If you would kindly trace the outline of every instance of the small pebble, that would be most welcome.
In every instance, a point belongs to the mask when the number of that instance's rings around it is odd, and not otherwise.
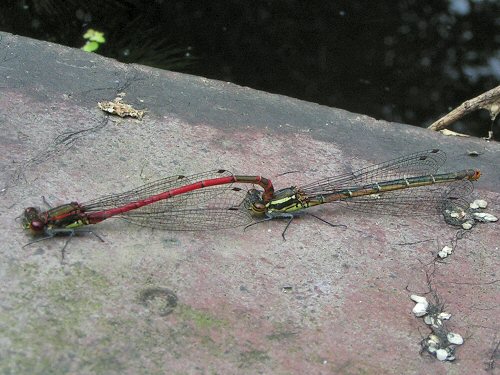
[[[436,352],[437,349],[436,346],[429,344],[428,348],[427,346],[427,351],[432,354]]]
[[[448,351],[444,349],[438,349],[436,352],[436,358],[441,361],[445,361],[447,359],[448,355]]]
[[[431,325],[433,327],[438,328],[442,326],[443,324],[441,320],[432,316],[428,315],[424,316],[424,321],[427,325]]]
[[[442,312],[438,315],[438,319],[445,320],[446,320],[450,319],[451,315],[451,314],[446,312]]]
[[[462,345],[464,341],[461,335],[454,333],[451,332],[447,334],[447,338],[450,343],[456,345]]]
[[[417,303],[412,310],[415,316],[419,317],[423,316],[428,313],[427,312],[428,303]]]
[[[439,337],[433,334],[430,334],[429,337],[429,345],[433,345],[435,346],[439,344],[440,342],[440,341]]]
[[[411,295],[410,297],[413,301],[417,303],[421,303],[428,304],[428,302],[426,298],[422,296],[416,295]]]
[[[483,222],[494,222],[498,221],[498,218],[492,214],[480,212],[475,212],[477,213],[473,213],[473,214],[476,219],[477,220]]]
[[[438,252],[438,256],[442,259],[446,258],[449,254],[445,251],[442,250]]]
[[[472,223],[468,222],[466,222],[462,224],[462,228],[466,230],[468,230],[472,228],[473,227]]]
[[[481,199],[476,199],[478,200],[474,200],[471,204],[470,202],[470,208],[475,209],[481,208],[483,209],[487,207],[487,203],[486,201]]]
[[[442,250],[438,252],[438,256],[443,259],[447,257],[449,254],[450,256],[453,250],[452,247],[448,246],[444,246]]]

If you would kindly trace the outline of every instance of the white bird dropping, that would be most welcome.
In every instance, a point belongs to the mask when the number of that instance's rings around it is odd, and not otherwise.
[[[450,332],[450,333],[447,334],[447,338],[450,343],[451,344],[458,345],[462,345],[464,341],[461,335],[458,335],[460,334]]]
[[[435,351],[436,357],[436,358],[441,361],[445,361],[447,359],[448,355],[449,354],[447,350],[443,349],[439,349]]]

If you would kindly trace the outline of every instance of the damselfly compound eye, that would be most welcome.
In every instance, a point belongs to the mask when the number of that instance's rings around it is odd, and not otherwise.
[[[259,211],[264,211],[266,208],[265,204],[264,204],[260,202],[257,202],[253,203],[253,206],[254,210]]]
[[[34,221],[32,221],[30,225],[30,229],[34,231],[35,232],[42,232],[44,229],[44,223],[40,221],[36,220]]]

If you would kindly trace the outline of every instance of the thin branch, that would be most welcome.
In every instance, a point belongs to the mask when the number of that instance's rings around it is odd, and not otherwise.
[[[429,126],[428,129],[436,131],[444,129],[453,123],[466,115],[479,109],[485,109],[489,111],[491,119],[494,120],[500,111],[500,86],[498,86],[472,99],[466,101],[446,115]]]

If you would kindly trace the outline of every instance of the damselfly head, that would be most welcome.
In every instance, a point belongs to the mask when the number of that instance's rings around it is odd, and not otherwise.
[[[22,219],[22,225],[25,230],[30,230],[34,234],[40,234],[44,232],[45,226],[43,221],[40,216],[40,210],[34,207],[29,207],[24,210],[24,213]]]
[[[250,211],[254,215],[263,215],[266,210],[266,205],[263,201],[262,196],[262,192],[256,189],[250,189],[247,193],[244,201],[244,205],[246,209]]]

